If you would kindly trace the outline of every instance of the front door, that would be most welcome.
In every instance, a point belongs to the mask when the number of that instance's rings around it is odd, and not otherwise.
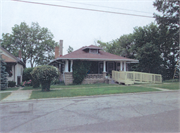
[[[17,76],[17,85],[20,85],[21,81],[21,76]]]
[[[114,71],[114,62],[108,62],[108,66],[107,71],[111,78],[112,72],[113,69]]]

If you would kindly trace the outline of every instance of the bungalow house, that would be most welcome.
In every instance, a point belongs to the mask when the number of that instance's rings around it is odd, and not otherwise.
[[[16,82],[16,85],[19,85],[22,81],[23,71],[25,66],[23,62],[21,60],[21,51],[19,51],[19,57],[16,57],[3,48],[1,47],[0,46],[1,55],[4,60],[6,63],[6,71],[9,75],[8,77],[8,81],[12,81]]]
[[[73,82],[73,78],[72,71],[73,73],[72,65],[73,67],[73,62],[77,60],[87,61],[91,61],[91,66],[86,77],[83,82],[83,84],[91,84],[97,82],[104,82],[107,75],[111,75],[112,74],[112,70],[123,71],[127,71],[128,69],[128,67],[127,67],[129,63],[137,63],[140,61],[136,60],[127,58],[116,55],[106,52],[103,51],[100,47],[92,45],[88,46],[85,46],[75,51],[65,55],[62,54],[63,42],[64,41],[60,40],[60,46],[56,47],[55,50],[55,59],[49,63],[47,64],[55,66],[60,69],[61,74],[60,76],[61,80],[64,80],[65,84],[72,84]]]

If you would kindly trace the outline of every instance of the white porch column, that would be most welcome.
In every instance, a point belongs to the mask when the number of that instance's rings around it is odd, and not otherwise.
[[[126,61],[124,61],[124,71],[126,71]]]
[[[65,63],[65,72],[68,72],[68,60],[66,60]]]
[[[70,72],[73,72],[72,68],[73,64],[73,60],[71,60],[71,63]]]
[[[122,61],[120,61],[120,71],[122,71]]]
[[[103,65],[104,63],[103,72],[106,72],[106,61],[105,62],[104,60]]]

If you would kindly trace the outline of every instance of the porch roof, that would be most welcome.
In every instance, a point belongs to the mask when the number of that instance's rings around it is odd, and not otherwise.
[[[138,63],[139,61],[137,60],[124,57],[123,57],[116,55],[106,52],[105,53],[102,49],[101,51],[102,48],[92,45],[88,46],[86,46],[79,49],[75,51],[65,55],[57,58],[51,61],[49,64],[57,60],[84,60],[99,61],[125,61],[131,63]],[[91,48],[93,49],[95,48],[99,50],[99,51],[98,55],[97,53],[92,53],[86,52],[83,50],[87,48]]]

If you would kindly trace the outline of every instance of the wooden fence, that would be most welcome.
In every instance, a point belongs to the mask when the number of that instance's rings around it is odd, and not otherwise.
[[[116,81],[116,82],[128,84],[141,83],[162,83],[162,76],[159,74],[145,73],[141,72],[129,71],[112,71],[112,79]]]

